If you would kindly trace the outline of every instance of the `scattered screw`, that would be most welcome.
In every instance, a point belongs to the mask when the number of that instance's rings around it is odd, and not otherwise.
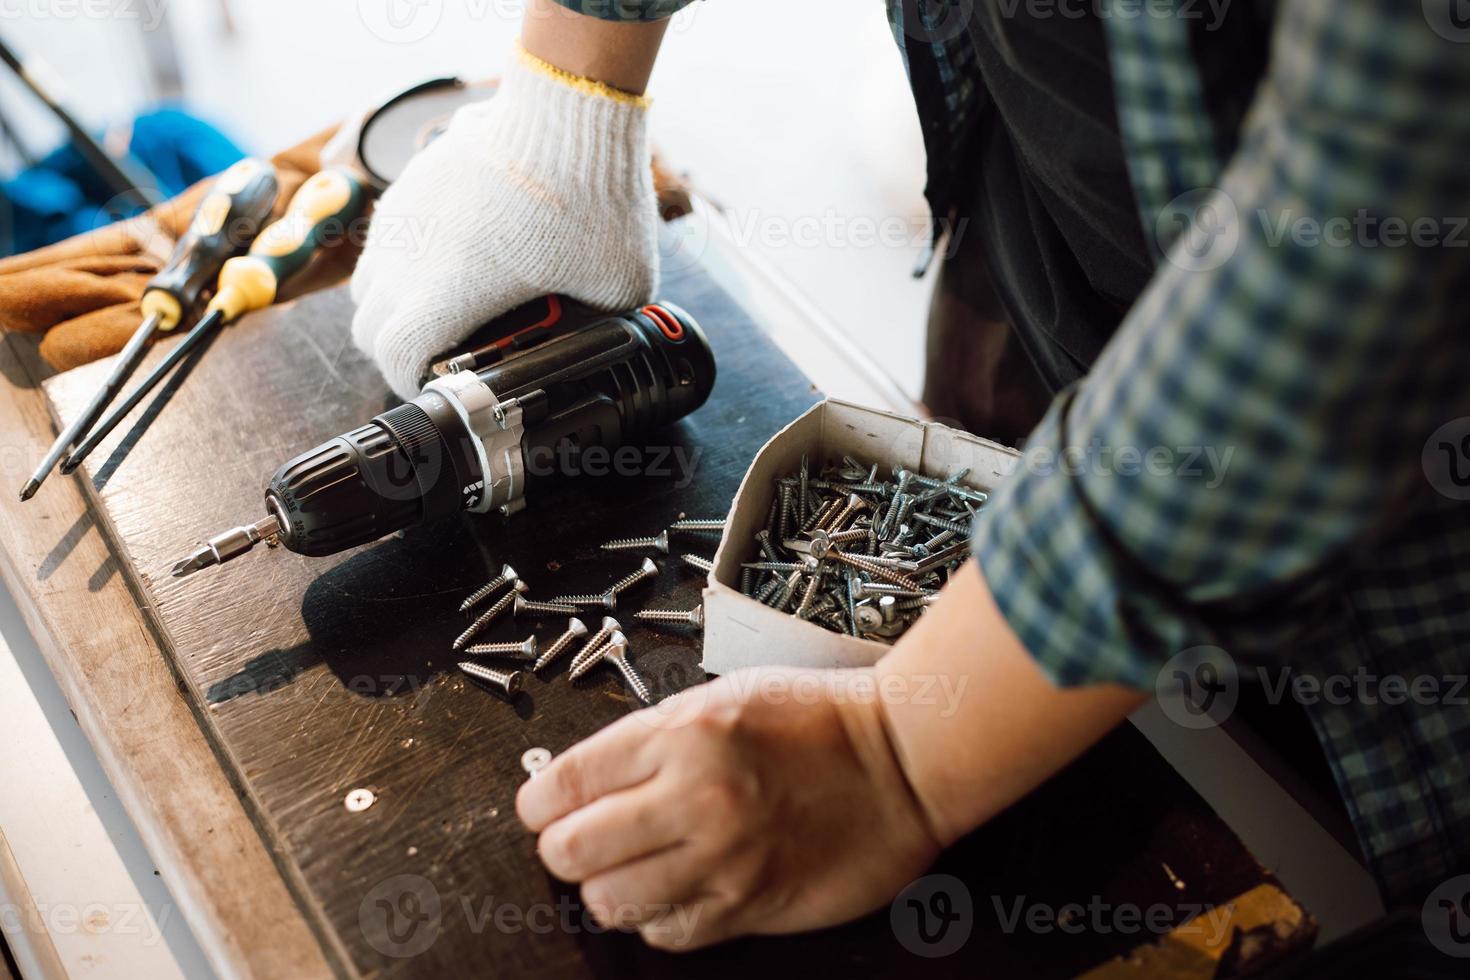
[[[701,604],[690,610],[663,610],[651,609],[640,611],[634,614],[635,619],[646,622],[672,624],[686,624],[702,629],[704,625],[704,612],[703,605]]]
[[[674,521],[667,530],[672,533],[699,533],[722,532],[726,528],[726,519],[686,519]]]
[[[573,670],[598,650],[610,637],[613,633],[621,630],[621,624],[615,619],[611,617],[605,617],[600,624],[601,628],[584,645],[573,658],[572,663]]]
[[[506,584],[515,581],[518,577],[517,573],[509,564],[505,564],[500,574],[496,577],[466,598],[459,608],[459,612],[466,612]]]
[[[500,598],[492,607],[479,617],[462,633],[453,642],[452,649],[461,650],[471,638],[491,623],[512,606],[516,599],[524,595],[530,588],[522,581],[516,578],[510,592]]]
[[[348,792],[344,799],[344,806],[349,812],[356,813],[363,812],[374,804],[377,796],[370,790],[365,788],[357,788]]]
[[[584,676],[604,658],[611,647],[620,643],[626,647],[626,638],[621,630],[611,630],[606,642],[600,645],[579,662],[574,662],[568,678],[575,681]]]
[[[471,661],[463,661],[458,664],[458,668],[466,675],[484,684],[504,697],[513,699],[521,692],[526,675],[524,671],[505,672],[492,669]]]
[[[609,589],[609,594],[616,596],[658,576],[660,571],[659,566],[650,558],[645,558],[638,569],[612,585]]]
[[[652,705],[654,700],[646,683],[627,658],[627,644],[625,639],[620,642],[613,642],[600,659],[613,664],[640,702],[646,705]]]
[[[627,658],[628,644],[625,636],[620,632],[615,632],[608,643],[578,669],[582,672],[572,674],[572,679],[578,679],[600,663],[610,663],[616,668],[639,701],[646,705],[651,705],[654,701],[646,683]]]
[[[700,571],[707,573],[712,573],[714,567],[712,561],[696,555],[688,554],[682,554],[679,558],[690,566]]]
[[[917,513],[912,516],[917,521],[955,533],[968,536],[970,532],[969,526],[958,521],[949,520],[922,513]]]
[[[559,596],[550,601],[554,604],[584,608],[603,609],[609,611],[615,611],[617,604],[617,595],[611,591],[598,595],[575,595]]]
[[[471,645],[464,652],[474,656],[484,656],[507,657],[528,660],[535,660],[537,656],[537,638],[533,635],[520,642],[492,643]]]
[[[576,639],[587,635],[589,629],[582,620],[574,617],[568,621],[568,629],[537,658],[532,668],[533,672],[539,672],[556,660]]]
[[[656,550],[664,554],[669,554],[669,546],[668,531],[662,531],[658,535],[650,537],[618,539],[604,543],[601,547],[603,551],[629,551]]]
[[[532,601],[527,599],[522,595],[517,595],[513,604],[513,616],[518,618],[524,615],[537,616],[568,616],[573,615],[579,610],[575,607],[570,605]]]
[[[548,749],[541,747],[533,747],[525,751],[521,757],[521,766],[528,776],[533,778],[552,761],[553,755]]]

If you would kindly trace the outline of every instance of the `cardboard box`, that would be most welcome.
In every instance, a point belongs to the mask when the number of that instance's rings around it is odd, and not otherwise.
[[[833,632],[756,602],[739,592],[740,567],[754,556],[753,535],[765,525],[778,478],[799,471],[802,455],[807,455],[813,472],[847,454],[868,465],[877,463],[886,479],[896,467],[943,479],[964,468],[971,470],[963,483],[978,490],[989,490],[1016,467],[1020,455],[1014,450],[940,424],[921,421],[828,398],[778,432],[756,455],[735,497],[704,596],[704,670],[721,675],[745,666],[780,665],[819,668],[869,666],[890,649],[889,645]]]

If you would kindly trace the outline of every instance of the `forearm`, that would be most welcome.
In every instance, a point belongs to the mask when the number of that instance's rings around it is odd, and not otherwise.
[[[529,0],[523,22],[522,45],[534,56],[564,71],[637,95],[645,92],[668,22],[667,18],[648,21],[622,21],[608,20],[573,11],[550,0]]]
[[[938,838],[947,845],[1023,797],[1105,735],[1147,698],[1141,692],[1115,685],[1058,689],[1042,673],[996,608],[977,564],[971,561],[952,581],[939,600],[876,667],[879,689],[915,692],[944,689],[951,697],[880,698],[889,737],[902,767]]]

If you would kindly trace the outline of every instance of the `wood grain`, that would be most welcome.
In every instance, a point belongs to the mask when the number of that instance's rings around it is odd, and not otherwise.
[[[35,498],[22,506],[8,489],[0,506],[0,569],[84,733],[216,972],[223,977],[315,977],[329,974],[318,943],[285,888],[258,833],[192,713],[117,560],[91,516],[78,480],[53,477]],[[8,488],[23,482],[55,436],[38,380],[47,371],[36,353],[34,338],[8,334],[0,345],[0,471]]]
[[[512,810],[523,750],[538,745],[559,752],[635,707],[612,674],[574,687],[559,670],[507,704],[458,677],[448,642],[464,627],[457,601],[509,561],[541,597],[600,589],[637,565],[637,558],[603,556],[596,546],[607,538],[657,530],[678,515],[720,515],[758,445],[816,398],[811,388],[729,298],[695,267],[668,277],[664,294],[701,319],[716,350],[721,376],[709,405],[643,450],[644,467],[622,475],[576,474],[531,487],[528,509],[512,518],[462,518],[326,560],[262,551],[184,581],[167,578],[168,566],[201,536],[261,516],[263,481],[288,457],[369,418],[389,404],[382,381],[348,341],[349,303],[342,290],[250,318],[223,334],[147,426],[119,433],[93,460],[92,486],[104,523],[162,634],[204,726],[333,966],[344,975],[386,977],[430,975],[536,977],[747,975],[801,967],[903,975],[922,962],[932,976],[1069,976],[1129,950],[1138,936],[1040,934],[1003,926],[994,909],[1018,900],[1062,903],[1096,894],[1114,902],[1165,903],[1183,918],[1185,902],[1224,901],[1268,879],[1243,846],[1135,731],[1121,730],[1023,804],[947,852],[936,871],[957,876],[972,900],[976,931],[960,953],[942,960],[920,961],[890,925],[888,909],[843,928],[806,936],[746,940],[683,958],[652,952],[632,937],[602,934],[584,917],[577,894],[546,876]],[[703,681],[695,636],[629,629],[635,661],[660,695]],[[666,560],[659,580],[628,605],[693,605],[702,583],[678,561]],[[80,371],[52,381],[48,389],[62,419],[83,402],[97,373]],[[349,813],[342,800],[354,788],[370,789],[377,801],[363,813]],[[523,637],[527,623],[505,623],[491,637]]]

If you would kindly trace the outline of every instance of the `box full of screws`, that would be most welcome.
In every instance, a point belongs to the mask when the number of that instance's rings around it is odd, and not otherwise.
[[[871,666],[935,598],[950,574],[969,559],[970,522],[983,508],[989,492],[1018,465],[1019,452],[938,423],[927,422],[828,398],[777,433],[755,457],[736,494],[704,594],[704,669],[714,675],[757,664],[820,668]]]

